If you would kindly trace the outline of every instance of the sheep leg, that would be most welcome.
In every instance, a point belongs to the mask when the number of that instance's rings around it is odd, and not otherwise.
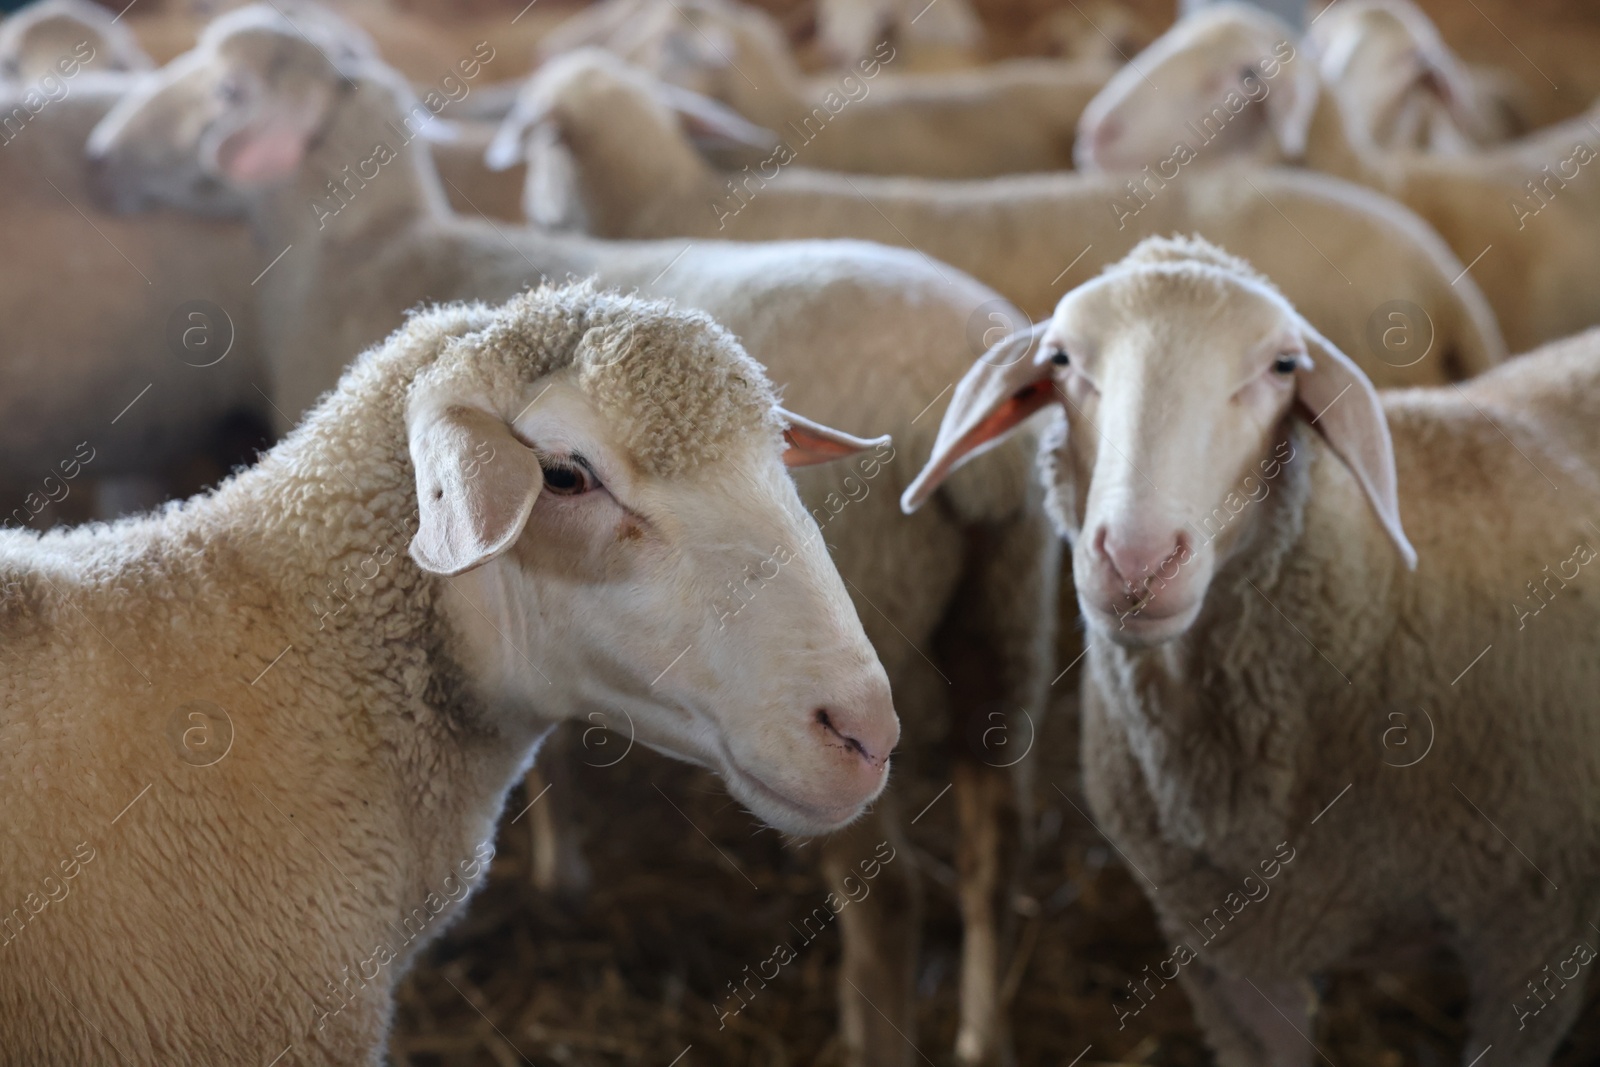
[[[963,925],[963,945],[960,975],[959,1022],[955,1047],[956,1061],[966,1067],[995,1063],[1002,1045],[1004,1020],[1000,998],[1002,942],[1000,919],[1012,881],[1002,870],[1002,823],[1016,810],[1009,802],[1010,783],[1007,776],[966,759],[956,759],[953,769],[953,790],[959,825],[957,852],[958,889]]]
[[[886,795],[872,815],[823,841],[822,864],[832,890],[843,904],[838,916],[842,954],[839,984],[840,1031],[847,1067],[910,1067],[917,1059],[913,988],[921,915],[921,888],[910,846],[901,832]],[[866,876],[876,869],[876,879]]]
[[[952,736],[952,777],[959,829],[956,853],[963,935],[956,1059],[963,1067],[1002,1063],[1010,1054],[1003,980],[1016,932],[1014,901],[1031,858],[1032,756],[1051,674],[1059,543],[1050,527],[1025,516],[968,529],[963,578],[952,612],[938,634],[939,655],[952,685],[952,703],[959,713]]]
[[[1588,962],[1594,961],[1594,935],[1581,928],[1552,937],[1548,931],[1522,932],[1522,936],[1500,936],[1491,947],[1480,944],[1460,951],[1469,975],[1471,999],[1467,1017],[1468,1039],[1461,1063],[1472,1064],[1492,1045],[1494,1062],[1519,1067],[1546,1067],[1583,1007]]]
[[[1223,1067],[1310,1067],[1316,1051],[1311,1039],[1314,995],[1307,981],[1253,981],[1245,977],[1223,974],[1194,959],[1184,967],[1179,977],[1219,1064]]]
[[[525,778],[528,828],[531,846],[531,882],[537,891],[569,899],[581,897],[589,885],[590,873],[583,854],[571,805],[576,795],[571,763],[576,757],[569,729],[557,728],[542,744],[535,764],[528,769]]]

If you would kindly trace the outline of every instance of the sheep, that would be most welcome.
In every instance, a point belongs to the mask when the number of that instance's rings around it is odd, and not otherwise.
[[[434,85],[481,41],[489,40],[498,52],[495,78],[522,79],[536,66],[535,57],[540,40],[565,18],[565,10],[538,4],[521,11],[469,10],[451,0],[449,13],[428,13],[413,3],[397,4],[389,0],[337,0],[337,10],[375,44],[378,52],[417,86]],[[199,30],[213,18],[244,5],[244,0],[173,0],[157,9],[147,0],[137,0],[126,19],[146,50],[160,65],[193,47]],[[275,0],[280,11],[299,23],[302,10],[316,6],[316,0]]]
[[[91,68],[62,79],[65,90],[32,100],[26,91],[0,91],[0,225],[12,247],[0,284],[0,449],[0,527],[39,526],[71,517],[85,500],[97,501],[78,518],[115,511],[106,497],[127,496],[152,504],[186,459],[220,428],[231,409],[265,409],[250,383],[261,370],[250,281],[267,263],[241,223],[171,214],[145,219],[125,219],[97,208],[82,150],[90,131],[121,95],[126,76],[94,75]]]
[[[1457,155],[1518,136],[1528,129],[1508,95],[1493,88],[1493,75],[1468,70],[1449,48],[1425,13],[1410,0],[1347,0],[1328,9],[1307,27],[1307,39],[1318,55],[1321,80],[1337,98],[1351,136],[1381,150],[1410,149]]]
[[[149,70],[153,64],[132,33],[101,6],[87,0],[38,0],[0,24],[0,78],[18,84],[35,84],[46,78],[60,79],[68,66],[86,65],[98,72],[133,72]]]
[[[908,60],[920,69],[947,71],[981,63],[985,34],[984,24],[968,0],[925,5],[913,0],[818,0],[816,14],[816,42],[824,55],[840,66],[851,66],[867,58],[881,42],[889,42],[909,52]]]
[[[151,516],[53,534],[0,534],[0,647],[17,667],[5,673],[7,814],[17,842],[0,861],[3,1032],[8,1059],[39,1064],[122,1062],[380,1064],[400,975],[481,882],[505,796],[554,723],[623,705],[651,747],[717,770],[742,804],[788,833],[824,833],[854,819],[884,786],[898,729],[886,676],[784,468],[877,445],[786,414],[759,366],[707,316],[581,287],[532,291],[502,308],[454,304],[423,311],[361,359],[286,441],[212,492]],[[737,627],[720,627],[711,603],[728,574],[780,548],[783,570]]]
[[[781,148],[762,166],[730,177],[716,172],[696,153],[679,120],[699,130],[717,124],[719,104],[702,99],[685,108],[681,91],[664,97],[650,77],[602,51],[583,51],[560,57],[536,75],[492,151],[491,163],[505,162],[526,139],[530,144],[527,208],[545,225],[578,224],[604,237],[721,236],[749,240],[795,237],[858,237],[905,245],[975,275],[1033,316],[1047,315],[1062,292],[1147,234],[1194,230],[1228,238],[1249,252],[1302,302],[1319,328],[1367,358],[1365,365],[1386,384],[1437,383],[1470,375],[1499,361],[1505,353],[1491,314],[1474,288],[1448,250],[1420,221],[1371,191],[1315,175],[1290,172],[1188,176],[1137,187],[1099,176],[1053,175],[956,184],[908,179],[866,179],[788,167]],[[1374,314],[1403,300],[1427,315],[1439,358],[1394,357],[1372,342]]]
[[[962,1030],[990,1049],[1001,1040],[999,1013],[978,1010],[997,1003],[1003,955],[997,904],[1011,901],[1001,873],[1022,854],[1001,847],[1018,820],[1008,813],[993,754],[961,744],[986,717],[1041,709],[1052,673],[1054,569],[1060,547],[1032,498],[1031,451],[1022,443],[995,461],[1013,473],[947,486],[946,507],[907,523],[893,504],[909,463],[931,444],[940,397],[981,347],[980,334],[1022,321],[1019,312],[987,287],[909,252],[858,242],[788,242],[756,246],[716,242],[617,243],[503,227],[447,214],[430,158],[395,146],[406,126],[409,92],[396,74],[369,57],[352,57],[345,73],[360,91],[344,90],[340,71],[266,8],[227,15],[209,28],[196,50],[160,71],[95,129],[88,146],[108,196],[128,210],[159,203],[192,210],[204,187],[174,178],[197,170],[244,201],[263,248],[280,259],[256,283],[269,363],[264,388],[284,417],[310,404],[335,373],[343,355],[383,335],[417,302],[456,298],[505,299],[532,280],[577,276],[704,310],[733,332],[784,389],[787,403],[841,426],[887,430],[895,435],[894,451],[862,461],[845,480],[824,470],[798,472],[803,500],[826,521],[827,537],[893,682],[913,742],[953,738],[962,867],[990,874],[962,895],[967,937]],[[918,889],[907,863],[841,916],[841,1044],[851,1064],[909,1065]],[[898,841],[892,790],[868,821],[822,843],[821,863],[835,885],[886,837]],[[222,81],[246,87],[217,114],[215,86]],[[730,582],[727,611],[736,616],[746,587]]]
[[[1493,307],[1512,351],[1522,351],[1600,321],[1600,300],[1588,280],[1600,272],[1600,184],[1585,170],[1600,152],[1593,112],[1490,150],[1450,159],[1420,154],[1373,153],[1349,137],[1334,94],[1323,92],[1315,65],[1297,54],[1295,35],[1282,23],[1250,6],[1227,3],[1188,18],[1134,61],[1141,71],[1164,86],[1158,100],[1136,75],[1118,74],[1085,112],[1077,146],[1082,169],[1126,172],[1173,157],[1175,139],[1199,166],[1214,165],[1240,155],[1260,161],[1303,161],[1307,166],[1365,183],[1404,203],[1431,224],[1470,268]]]
[[[1591,959],[1592,929],[1600,880],[1600,828],[1584,790],[1599,776],[1600,730],[1591,707],[1600,672],[1592,647],[1600,618],[1580,579],[1600,536],[1587,517],[1600,507],[1600,332],[1592,331],[1513,361],[1462,386],[1381,393],[1252,266],[1200,241],[1153,241],[1064,298],[1054,317],[985,356],[957,388],[930,462],[904,499],[913,508],[953,469],[1041,408],[1054,411],[1040,459],[1052,514],[1067,542],[1087,639],[1082,755],[1087,793],[1100,824],[1147,887],[1175,953],[1115,1008],[1124,1022],[1175,978],[1187,993],[1221,1064],[1311,1064],[1310,976],[1442,940],[1458,952],[1471,988],[1463,1062],[1546,1063],[1583,1002],[1576,972]]]
[[[811,167],[860,173],[976,178],[1014,172],[1071,169],[1072,143],[1080,112],[1116,69],[1107,62],[1067,62],[1043,59],[1003,61],[977,70],[937,75],[907,75],[895,42],[873,43],[846,71],[807,79],[796,64],[779,25],[763,11],[731,0],[614,0],[579,13],[542,43],[546,62],[585,46],[603,46],[672,84],[720,100],[755,123],[779,132]]]

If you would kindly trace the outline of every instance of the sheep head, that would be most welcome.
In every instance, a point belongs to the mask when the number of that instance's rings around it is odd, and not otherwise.
[[[898,729],[886,678],[826,549],[785,468],[850,455],[875,445],[783,412],[760,366],[705,315],[581,289],[537,291],[515,300],[483,328],[455,338],[412,385],[407,421],[420,513],[410,557],[425,571],[442,576],[445,610],[462,639],[462,659],[496,707],[534,709],[537,722],[579,719],[719,772],[737,797],[770,824],[797,834],[832,830],[854,818],[882,790]]]
[[[108,10],[87,0],[41,0],[10,16],[0,27],[0,77],[23,85],[45,84],[81,67],[96,72],[140,72],[154,66],[129,27],[116,21]]]
[[[527,159],[524,210],[530,220],[552,229],[583,229],[605,237],[625,228],[619,216],[653,200],[649,192],[691,190],[710,184],[713,172],[699,152],[734,146],[771,149],[777,138],[716,101],[660,81],[604,50],[588,48],[557,57],[529,79],[485,154],[486,164],[500,170]],[[630,181],[649,186],[649,191],[628,188]]]
[[[1297,53],[1297,34],[1284,22],[1258,8],[1242,3],[1223,3],[1191,13],[1114,75],[1082,112],[1074,152],[1079,168],[1088,171],[1134,171],[1149,165],[1162,170],[1167,179],[1196,160],[1205,166],[1240,157],[1268,163],[1302,158],[1321,85],[1313,61]]]
[[[1318,47],[1321,78],[1338,102],[1350,133],[1376,149],[1462,153],[1509,136],[1503,117],[1479,106],[1476,89],[1467,70],[1450,50],[1426,15],[1409,0],[1344,0],[1313,23],[1308,35]]]
[[[307,4],[295,6],[293,17],[265,4],[234,9],[207,26],[194,49],[180,56],[133,87],[92,131],[86,148],[102,199],[115,210],[132,211],[160,204],[210,216],[244,216],[264,191],[283,186],[297,175],[314,143],[329,136],[337,104],[352,98],[358,86],[370,97],[392,96],[395,130],[380,127],[376,135],[400,143],[395,131],[402,125],[423,138],[445,134],[399,75],[379,60],[368,37],[326,10]],[[375,130],[345,131],[369,153]]]
[[[1073,570],[1081,608],[1091,627],[1113,640],[1142,644],[1167,640],[1184,633],[1199,615],[1210,581],[1221,565],[1249,546],[1286,466],[1294,462],[1290,421],[1301,418],[1322,435],[1348,468],[1377,521],[1410,567],[1416,556],[1400,524],[1393,447],[1375,388],[1354,363],[1313,329],[1271,285],[1248,265],[1199,240],[1150,239],[1099,277],[1065,295],[1052,319],[995,347],[964,377],[947,412],[928,466],[907,491],[904,504],[914,508],[957,466],[1003,437],[1032,412],[1058,406],[1060,423],[1046,436],[1041,455],[1053,519],[1073,547]]]
[[[603,47],[665,82],[735,106],[765,85],[770,94],[774,81],[799,92],[804,78],[790,51],[786,35],[775,19],[764,10],[730,0],[605,0],[573,15],[539,43],[539,53],[545,62],[584,47]]]

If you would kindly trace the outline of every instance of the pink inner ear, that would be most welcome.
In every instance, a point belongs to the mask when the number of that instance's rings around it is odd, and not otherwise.
[[[784,439],[787,447],[783,455],[784,466],[792,468],[808,466],[829,462],[858,453],[861,448],[815,433],[802,426],[792,425],[784,430]]]
[[[269,184],[286,179],[297,170],[303,158],[308,138],[306,133],[284,120],[278,119],[251,125],[229,137],[218,150],[218,166],[230,181],[245,186]]]

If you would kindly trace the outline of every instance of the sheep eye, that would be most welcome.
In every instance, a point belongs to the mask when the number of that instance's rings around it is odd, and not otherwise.
[[[1070,358],[1067,352],[1059,346],[1051,350],[1050,358],[1052,363],[1058,366],[1065,366],[1069,364]]]
[[[1274,371],[1282,375],[1288,375],[1294,373],[1298,366],[1298,357],[1292,354],[1280,354],[1275,360],[1273,366]]]
[[[1260,80],[1260,75],[1254,66],[1250,65],[1245,65],[1240,70],[1240,77],[1242,81],[1247,82],[1254,80]]]
[[[545,489],[557,495],[574,496],[589,492],[596,487],[597,483],[590,473],[580,465],[550,462],[542,465]]]
[[[219,83],[216,91],[219,99],[225,104],[234,105],[243,101],[245,93],[243,85],[235,79],[229,78]]]

